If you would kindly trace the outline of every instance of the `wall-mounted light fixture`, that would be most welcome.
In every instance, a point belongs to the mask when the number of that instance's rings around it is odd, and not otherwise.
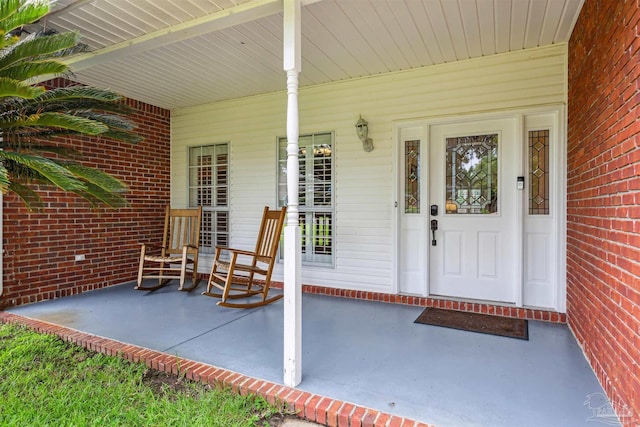
[[[358,137],[362,141],[363,145],[363,149],[365,152],[369,152],[373,150],[373,142],[371,138],[368,138],[368,122],[360,116],[360,117],[356,124],[356,129]]]

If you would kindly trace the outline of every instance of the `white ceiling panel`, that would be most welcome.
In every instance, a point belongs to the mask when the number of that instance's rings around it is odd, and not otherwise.
[[[407,8],[413,19],[413,25],[415,25],[420,35],[420,41],[416,41],[416,43],[420,42],[426,50],[427,54],[419,57],[428,58],[428,61],[435,64],[445,62],[444,55],[441,45],[438,41],[438,36],[431,21],[431,17],[427,13],[424,2],[407,2]]]
[[[529,14],[529,8],[530,0],[512,0],[512,8],[510,32],[510,50],[517,50],[526,47],[525,42],[525,32],[526,32]]]
[[[282,68],[282,0],[58,0],[54,10],[39,23],[63,31],[78,30],[92,52],[69,60],[79,82],[111,88],[133,98],[166,108],[174,108],[286,89],[286,76]],[[302,71],[299,83],[304,86],[426,66],[516,50],[567,42],[584,0],[307,0],[303,0],[302,21]]]

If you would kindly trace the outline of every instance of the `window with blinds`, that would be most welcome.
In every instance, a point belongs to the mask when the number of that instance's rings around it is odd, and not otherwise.
[[[334,174],[333,139],[333,133],[319,133],[299,137],[299,148],[298,152],[299,164],[299,182],[298,191],[300,215],[299,219],[302,235],[302,262],[307,263],[313,263],[333,265],[334,255],[334,223],[333,178]],[[278,200],[279,206],[287,206],[287,137],[278,138]]]
[[[189,148],[189,205],[192,207],[203,206],[203,217],[201,222],[200,253],[214,253],[216,246],[228,246],[229,240],[229,151],[228,143],[216,144]]]

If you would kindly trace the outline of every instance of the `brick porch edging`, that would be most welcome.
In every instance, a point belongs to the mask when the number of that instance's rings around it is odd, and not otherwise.
[[[272,404],[282,402],[288,410],[294,411],[299,418],[315,422],[325,426],[336,427],[434,427],[427,424],[357,405],[251,377],[232,371],[153,350],[82,332],[62,326],[5,312],[0,310],[0,323],[13,323],[25,326],[39,333],[55,335],[63,340],[96,352],[125,359],[135,363],[141,362],[153,369],[173,374],[184,374],[187,379],[211,385],[221,385],[231,387],[233,391],[244,395],[252,393],[263,397]]]
[[[313,285],[303,285],[301,290],[305,293],[387,303],[425,307],[431,307],[452,310],[485,314],[531,320],[536,320],[566,324],[567,320],[566,313],[562,313],[541,309],[518,307],[485,303],[460,301],[437,298],[400,295],[377,292],[352,290]],[[283,289],[283,282],[271,281],[271,287],[278,289]]]

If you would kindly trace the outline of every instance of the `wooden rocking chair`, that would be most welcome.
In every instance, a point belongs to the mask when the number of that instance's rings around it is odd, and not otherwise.
[[[206,291],[201,294],[222,299],[216,305],[234,308],[251,308],[270,304],[282,298],[282,293],[268,298],[272,270],[275,263],[282,229],[286,214],[286,207],[279,210],[271,210],[265,207],[255,249],[254,251],[249,251],[216,246],[215,256]],[[229,301],[242,298],[246,298],[260,294],[263,298],[259,301],[242,303]],[[222,251],[228,251],[229,259],[221,260]],[[223,292],[212,292],[214,286]],[[240,257],[244,262],[239,262]]]
[[[173,279],[179,279],[179,290],[190,291],[198,285],[199,281],[197,269],[201,218],[202,214],[202,207],[191,209],[173,209],[167,207],[165,213],[164,232],[161,247],[154,246],[142,243],[137,284],[136,290],[154,290],[166,285]],[[154,286],[143,286],[144,279],[158,279],[158,284]],[[191,272],[192,286],[184,287],[187,271]]]

